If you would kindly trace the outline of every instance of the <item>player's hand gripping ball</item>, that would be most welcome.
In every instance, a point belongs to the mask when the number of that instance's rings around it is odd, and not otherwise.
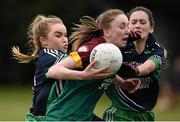
[[[94,67],[96,68],[100,68],[105,66],[109,66],[111,67],[104,72],[107,72],[116,73],[120,68],[122,64],[123,60],[122,54],[119,48],[113,44],[109,43],[104,43],[100,44],[93,48],[93,49],[90,55],[90,63],[95,60],[97,61]]]

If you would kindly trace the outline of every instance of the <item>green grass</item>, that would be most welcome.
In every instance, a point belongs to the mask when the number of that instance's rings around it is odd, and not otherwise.
[[[164,112],[158,110],[156,106],[154,109],[155,115],[156,120],[161,121],[180,121],[180,103],[176,105],[170,109],[166,111],[162,111]]]
[[[169,110],[168,111],[160,112],[157,108],[157,106],[155,106],[154,110],[153,110],[155,114],[155,120],[158,121],[180,121],[180,103],[176,105]],[[98,101],[97,105],[95,109],[95,113],[100,117],[102,117],[104,111],[111,103],[110,99],[105,95],[99,100],[99,103]]]
[[[30,106],[32,101],[32,93],[31,88],[29,85],[28,87],[22,86],[21,87],[15,86],[11,87],[7,86],[2,86],[4,87],[0,87],[0,121],[7,121],[5,120],[12,121],[24,121],[25,119],[25,115],[27,111],[29,111]]]
[[[31,86],[15,86],[11,87],[7,86],[1,86],[0,89],[0,121],[24,121],[25,116],[26,112],[28,112],[30,107],[32,103],[32,93]],[[157,122],[158,120],[165,121],[179,121],[180,119],[180,103],[168,111],[162,112],[158,111],[156,107],[155,108],[154,110],[155,112]],[[110,104],[111,103],[107,96],[104,95],[97,104],[97,107],[95,108],[95,112],[98,116],[102,117],[103,112]]]

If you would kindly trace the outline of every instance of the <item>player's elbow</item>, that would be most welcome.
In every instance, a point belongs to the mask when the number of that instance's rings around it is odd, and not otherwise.
[[[46,78],[51,78],[56,79],[57,75],[57,74],[54,67],[53,66],[49,68],[46,74]]]

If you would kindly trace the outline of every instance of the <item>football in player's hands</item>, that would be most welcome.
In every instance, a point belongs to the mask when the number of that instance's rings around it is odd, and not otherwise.
[[[93,48],[92,52],[91,50],[90,58],[90,62],[94,61],[94,60],[98,62],[93,66],[98,69],[99,68],[106,66],[110,66],[110,68],[103,72],[107,72],[116,73],[118,71],[121,66],[123,61],[123,57],[121,52],[119,48],[115,45],[111,43],[102,43]]]

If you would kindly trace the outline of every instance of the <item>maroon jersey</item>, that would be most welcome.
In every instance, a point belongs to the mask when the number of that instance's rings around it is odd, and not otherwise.
[[[90,54],[94,47],[102,43],[105,43],[105,40],[102,38],[95,38],[90,41],[86,42],[79,47],[78,51],[71,52],[70,54],[73,58],[74,59],[76,64],[76,68],[84,68],[90,63],[89,60]]]

